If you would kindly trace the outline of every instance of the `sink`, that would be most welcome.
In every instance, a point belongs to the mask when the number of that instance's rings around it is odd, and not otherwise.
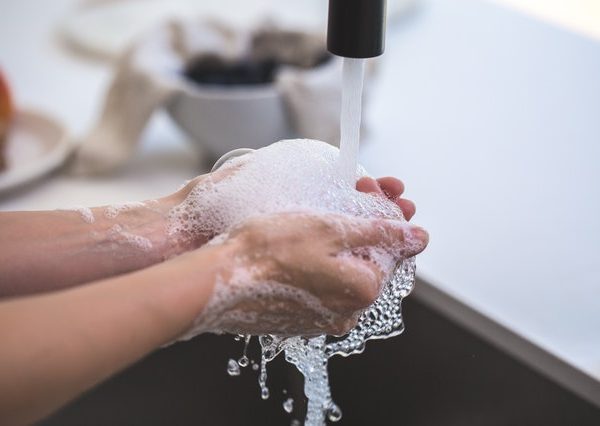
[[[411,296],[403,304],[407,331],[401,336],[383,341],[370,342],[364,354],[347,358],[335,358],[329,362],[333,396],[345,414],[339,424],[348,425],[459,426],[556,425],[596,426],[600,424],[600,409],[584,400],[461,327]],[[193,340],[162,349],[92,390],[39,424],[44,426],[99,425],[289,425],[293,418],[303,419],[306,403],[301,390],[302,380],[298,373],[280,357],[269,365],[270,400],[260,400],[256,372],[247,367],[238,378],[226,374],[227,359],[241,356],[242,344],[229,336],[204,335]],[[281,403],[290,396],[295,399],[293,415],[284,412]]]

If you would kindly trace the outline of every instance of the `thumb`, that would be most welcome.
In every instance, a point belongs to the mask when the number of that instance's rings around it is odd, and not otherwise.
[[[408,223],[390,219],[362,219],[358,218],[346,224],[346,234],[347,242],[351,248],[367,247],[369,246],[380,247],[390,252],[395,256],[406,258],[411,257],[422,252],[428,244],[429,238],[427,231],[420,227]]]

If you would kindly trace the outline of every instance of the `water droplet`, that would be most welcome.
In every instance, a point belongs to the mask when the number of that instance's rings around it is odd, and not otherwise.
[[[261,389],[261,398],[264,400],[268,399],[270,395],[269,389],[266,387],[265,387]]]
[[[327,418],[332,422],[336,422],[342,419],[342,414],[341,410],[335,403],[331,403],[327,411]]]
[[[283,406],[284,410],[288,413],[290,413],[293,411],[293,407],[294,401],[292,398],[289,398],[284,401]]]
[[[227,373],[231,376],[236,376],[240,375],[240,367],[237,361],[230,359],[228,362],[227,369]]]
[[[244,368],[248,366],[249,362],[249,361],[248,357],[244,355],[238,361],[239,366]]]

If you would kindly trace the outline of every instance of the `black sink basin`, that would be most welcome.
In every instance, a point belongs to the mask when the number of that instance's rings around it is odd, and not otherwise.
[[[344,415],[340,425],[464,426],[473,425],[500,426],[515,425],[572,426],[600,425],[600,409],[582,399],[475,336],[410,296],[404,303],[404,314],[407,326],[404,334],[390,340],[370,342],[364,354],[345,359],[337,358],[330,362],[331,381],[334,399],[342,408]],[[227,336],[206,335],[159,351],[93,390],[41,423],[46,426],[143,425],[289,425],[293,418],[303,419],[306,404],[301,391],[301,377],[280,358],[269,365],[271,399],[265,401],[260,399],[256,373],[247,367],[239,377],[229,377],[226,372],[227,359],[240,357],[242,344]],[[293,415],[288,415],[282,408],[282,402],[290,395],[296,400]]]

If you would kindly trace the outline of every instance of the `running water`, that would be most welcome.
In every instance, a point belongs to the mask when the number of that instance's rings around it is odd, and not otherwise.
[[[395,273],[385,285],[378,300],[362,314],[356,327],[345,336],[341,338],[322,336],[311,338],[298,337],[282,338],[275,336],[259,336],[262,353],[260,364],[259,382],[262,399],[270,397],[267,385],[267,363],[283,351],[286,360],[297,367],[304,377],[304,392],[308,400],[308,404],[305,426],[322,426],[328,421],[335,422],[342,418],[342,411],[332,400],[327,369],[328,359],[335,355],[347,356],[363,352],[367,340],[387,338],[400,334],[404,329],[401,312],[401,301],[413,289],[415,269],[414,257],[404,261],[397,265]],[[353,188],[357,180],[358,150],[360,137],[362,96],[364,73],[364,59],[344,58],[343,71],[343,83],[341,118],[340,149],[337,165],[339,175],[345,183]],[[284,404],[284,410],[289,413],[293,410],[289,398]],[[228,370],[234,376],[239,370],[229,365]]]
[[[342,178],[350,185],[354,185],[356,181],[356,174],[358,163],[358,156],[360,137],[363,83],[364,79],[364,67],[365,59],[344,58],[342,77],[342,97],[340,127],[340,151],[338,167]]]

